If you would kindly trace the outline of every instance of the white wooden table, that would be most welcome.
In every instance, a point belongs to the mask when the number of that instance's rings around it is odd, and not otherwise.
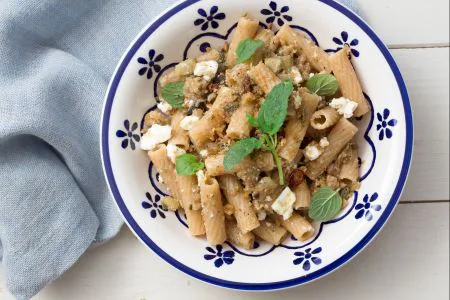
[[[389,46],[401,69],[408,86],[415,115],[416,138],[414,162],[408,184],[400,205],[383,231],[367,249],[346,266],[325,278],[305,286],[276,293],[245,293],[220,289],[197,281],[177,271],[151,253],[135,239],[128,229],[124,228],[117,238],[102,246],[89,250],[71,270],[36,296],[35,300],[124,300],[203,299],[324,299],[421,299],[440,300],[449,299],[449,87],[449,0],[420,0],[358,0],[368,22]],[[14,299],[7,293],[2,275],[0,275],[0,300]]]

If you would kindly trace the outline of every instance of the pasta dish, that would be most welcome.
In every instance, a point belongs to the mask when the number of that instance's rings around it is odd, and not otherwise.
[[[315,235],[314,221],[328,221],[337,217],[360,185],[358,149],[355,139],[358,129],[353,120],[370,112],[370,107],[362,91],[361,85],[351,62],[351,53],[348,46],[330,55],[318,46],[305,34],[285,25],[276,33],[270,28],[263,28],[257,20],[244,16],[240,20],[230,43],[226,43],[221,49],[209,49],[199,57],[186,59],[160,78],[158,108],[145,116],[145,126],[140,146],[150,157],[170,195],[162,200],[164,207],[171,211],[184,210],[191,236],[205,236],[210,245],[218,245],[227,241],[246,249],[252,249],[256,238],[278,246],[290,234],[300,241],[306,241]]]

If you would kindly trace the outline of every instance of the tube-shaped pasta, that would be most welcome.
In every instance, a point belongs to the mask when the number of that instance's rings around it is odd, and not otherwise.
[[[232,67],[236,65],[237,59],[236,50],[238,47],[240,42],[246,39],[253,38],[255,35],[259,27],[259,22],[244,15],[239,21],[237,26],[236,31],[233,36],[231,43],[230,43],[226,62],[227,66]]]
[[[272,30],[261,28],[260,27],[254,38],[256,40],[260,40],[264,42],[264,46],[258,49],[252,57],[250,62],[254,65],[256,65],[262,60],[265,53],[270,45],[271,42],[274,36],[274,34]]]
[[[333,126],[339,121],[340,117],[339,113],[333,108],[331,107],[327,107],[325,108],[315,112],[311,118],[311,126],[315,129],[319,130],[323,130],[329,128]]]
[[[311,117],[315,111],[321,99],[320,97],[314,94],[310,94],[305,88],[300,88],[300,94],[302,98],[302,110],[301,119],[295,117],[288,120],[286,125],[285,132],[285,143],[279,147],[279,153],[281,157],[289,162],[294,160],[300,150],[300,146],[303,140],[310,125],[309,121]]]
[[[329,61],[333,72],[338,82],[343,96],[359,104],[354,113],[354,116],[359,117],[363,116],[371,110],[368,103],[364,96],[362,88],[360,82],[348,56],[350,50],[346,47],[330,57]]]
[[[256,151],[252,158],[257,168],[263,172],[269,172],[275,169],[276,166],[272,153],[264,151]]]
[[[184,117],[184,116],[183,112],[179,111],[178,112],[174,114],[171,121],[172,133],[172,137],[169,142],[169,143],[180,147],[186,150],[190,147],[190,142],[188,134],[185,130],[181,128],[180,124]]]
[[[242,187],[238,180],[235,176],[227,175],[219,177],[220,186],[228,202],[232,204],[235,209],[235,215],[237,222],[238,226],[242,232],[247,233],[260,226],[259,221],[253,208],[250,201],[250,196],[244,192]]]
[[[209,244],[214,245],[218,245],[223,243],[226,241],[227,237],[225,226],[225,219],[220,188],[218,183],[216,179],[212,178],[207,178],[204,182],[200,183],[201,204],[202,208],[202,214],[206,231],[206,236]]]
[[[310,222],[297,213],[294,212],[292,216],[287,220],[282,220],[282,224],[284,228],[285,228],[298,240],[303,242],[309,239],[314,235],[315,231],[314,227],[312,226]]]
[[[358,128],[345,118],[341,118],[341,119],[334,127],[328,136],[328,140],[330,144],[324,151],[322,155],[318,159],[311,161],[306,165],[307,169],[306,175],[311,179],[315,180],[319,177],[336,158],[346,145],[351,141],[358,131]]]
[[[273,245],[277,245],[281,244],[288,234],[288,232],[285,228],[274,223],[269,222],[267,221],[263,221],[260,226],[254,230],[253,231],[254,234],[263,240]]]
[[[251,113],[254,108],[254,104],[250,102],[246,101],[247,102],[241,101],[241,105],[233,114],[226,132],[228,137],[232,139],[241,139],[246,138],[250,136],[251,129],[251,125],[247,122],[246,117],[247,113]]]
[[[204,221],[202,217],[201,209],[200,192],[199,190],[196,176],[181,176],[177,175],[175,179],[178,183],[180,188],[179,191],[180,197],[179,201],[182,202],[182,205],[185,211],[189,229],[190,233],[194,236],[200,236],[205,234],[205,230]]]
[[[179,190],[178,182],[176,180],[176,176],[177,176],[174,164],[170,160],[167,155],[167,150],[165,145],[159,145],[152,151],[148,152],[150,159],[159,173],[161,178],[163,179],[168,190],[172,197],[180,201],[181,201]]]
[[[324,71],[330,73],[331,71],[328,60],[329,56],[324,50],[314,44],[311,40],[306,37],[304,33],[296,31],[287,24],[286,24],[278,31],[277,35],[282,45],[290,45],[295,47],[297,51],[303,53],[314,69],[320,72]]]
[[[350,183],[357,183],[359,179],[360,175],[360,173],[358,161],[358,153],[357,149],[354,145],[351,150],[351,156],[343,163],[340,171],[339,178],[345,182]]]
[[[211,155],[213,156],[208,156],[205,160],[205,165],[208,175],[214,177],[228,174],[232,174],[232,172],[229,172],[225,171],[224,166],[224,155]]]
[[[226,114],[225,109],[226,105],[235,101],[236,101],[237,97],[233,92],[233,90],[227,87],[222,87],[219,91],[216,99],[211,109],[207,111],[205,115],[199,120],[189,132],[189,136],[194,146],[200,149],[209,141],[214,141],[215,136],[217,132],[223,132],[226,121]]]
[[[211,155],[205,159],[205,166],[209,176],[214,177],[224,175],[232,174],[236,172],[243,172],[247,169],[251,168],[254,164],[252,160],[248,157],[244,159],[241,163],[235,166],[233,170],[229,171],[225,170],[224,165],[224,159],[225,155],[221,154],[222,155]]]
[[[241,231],[237,225],[237,224],[234,220],[232,221],[227,221],[226,224],[226,229],[228,240],[229,241],[238,246],[245,249],[250,250],[254,248],[255,235],[251,232],[249,232],[245,233]]]
[[[311,192],[305,179],[294,189],[294,193],[296,197],[296,201],[294,204],[294,208],[297,210],[302,209],[306,209],[310,207],[311,199]]]
[[[251,68],[248,74],[251,79],[267,94],[277,85],[282,82],[281,81],[274,72],[263,63],[262,62],[257,65]]]

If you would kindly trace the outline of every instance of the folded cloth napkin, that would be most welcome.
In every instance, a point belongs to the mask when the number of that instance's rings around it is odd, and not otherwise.
[[[93,243],[106,241],[117,234],[122,224],[121,220],[108,191],[102,172],[99,150],[99,126],[102,103],[109,79],[119,59],[133,37],[155,16],[176,0],[135,0],[131,1],[115,0],[28,0],[24,1],[2,0],[0,4],[0,260],[3,264],[8,289],[19,299],[29,299],[50,282],[57,278],[73,264],[85,251]]]

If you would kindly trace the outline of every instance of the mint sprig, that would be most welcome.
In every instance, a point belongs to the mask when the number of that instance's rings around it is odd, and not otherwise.
[[[264,46],[264,42],[260,40],[244,39],[246,40],[241,41],[238,46],[236,50],[237,60],[237,64],[243,63],[247,61],[255,54],[257,50]]]
[[[335,94],[339,88],[339,84],[337,80],[333,75],[329,74],[316,74],[308,80],[306,85],[309,91],[320,96],[331,96]]]
[[[261,148],[262,144],[258,139],[254,138],[248,138],[239,141],[233,145],[227,153],[224,159],[224,166],[225,170],[230,171],[237,165],[246,157],[252,153],[256,150]]]
[[[182,81],[178,82],[169,83],[162,88],[162,95],[163,99],[173,107],[179,109],[183,107],[184,101],[184,87],[185,83]]]
[[[183,176],[191,176],[195,174],[199,171],[205,168],[205,164],[199,161],[194,155],[190,154],[185,154],[178,156],[176,159],[176,170],[178,175]]]
[[[338,215],[341,210],[342,206],[342,198],[340,195],[340,190],[335,191],[329,187],[322,187],[314,194],[309,211],[309,217],[314,220],[319,221],[327,222],[333,219]]]
[[[265,100],[261,107],[257,118],[247,114],[247,120],[252,126],[260,129],[263,133],[260,139],[252,138],[242,140],[233,145],[225,156],[224,163],[225,169],[231,170],[247,156],[259,149],[271,152],[278,167],[279,179],[280,185],[284,185],[285,182],[281,159],[277,151],[278,141],[277,134],[283,125],[287,115],[289,98],[293,91],[293,83],[289,80],[281,83],[274,87],[271,92],[267,95]]]

